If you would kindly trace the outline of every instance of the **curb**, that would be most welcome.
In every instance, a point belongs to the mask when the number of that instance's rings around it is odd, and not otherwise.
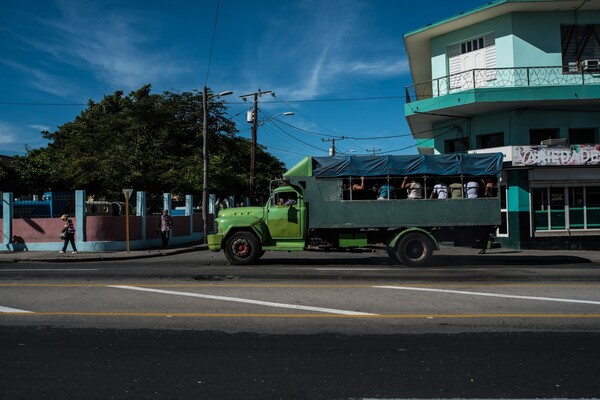
[[[92,256],[85,256],[85,253],[75,256],[55,256],[51,257],[47,256],[38,258],[29,256],[6,258],[0,258],[0,264],[5,263],[37,262],[54,263],[92,262],[116,260],[126,260],[151,258],[174,255],[207,250],[209,249],[205,244],[200,246],[192,247],[168,250],[157,250],[151,253],[141,254],[111,254],[100,254]]]

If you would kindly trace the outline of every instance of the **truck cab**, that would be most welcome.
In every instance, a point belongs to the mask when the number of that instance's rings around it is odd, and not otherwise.
[[[287,181],[276,180],[271,183],[272,188],[270,196],[264,207],[245,207],[224,209],[220,211],[216,220],[217,233],[208,236],[208,245],[210,250],[219,251],[223,248],[226,256],[233,264],[249,264],[257,260],[266,250],[304,250],[307,226],[306,204],[301,190],[290,185]]]

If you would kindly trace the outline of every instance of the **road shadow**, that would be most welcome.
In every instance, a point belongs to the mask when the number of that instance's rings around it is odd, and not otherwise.
[[[430,264],[420,268],[424,269],[442,267],[491,267],[538,266],[536,267],[576,264],[585,264],[592,268],[600,268],[599,265],[583,257],[564,255],[524,255],[517,251],[507,251],[495,253],[464,255],[435,253]],[[271,255],[266,255],[257,261],[255,265],[260,265],[265,267],[286,265],[305,266],[312,266],[379,267],[383,266],[403,268],[404,265],[395,263],[386,255],[379,253],[364,253],[354,257],[347,253],[325,253],[308,257],[300,257],[291,259],[287,257],[283,258],[278,257],[274,251]]]

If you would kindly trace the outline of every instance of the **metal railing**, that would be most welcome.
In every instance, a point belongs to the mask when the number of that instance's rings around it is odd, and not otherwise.
[[[477,88],[506,88],[585,85],[595,85],[600,84],[600,70],[580,70],[571,66],[565,67],[559,66],[557,67],[525,67],[482,69],[474,69],[411,85],[406,87],[406,103],[432,98]]]

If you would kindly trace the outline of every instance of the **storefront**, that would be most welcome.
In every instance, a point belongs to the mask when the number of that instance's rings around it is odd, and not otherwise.
[[[549,249],[600,249],[600,145],[574,145],[572,146],[515,146],[504,148],[505,160],[500,190],[506,197],[506,226],[501,227],[498,233],[499,241],[504,242],[509,247]],[[510,148],[510,155],[505,152]]]

